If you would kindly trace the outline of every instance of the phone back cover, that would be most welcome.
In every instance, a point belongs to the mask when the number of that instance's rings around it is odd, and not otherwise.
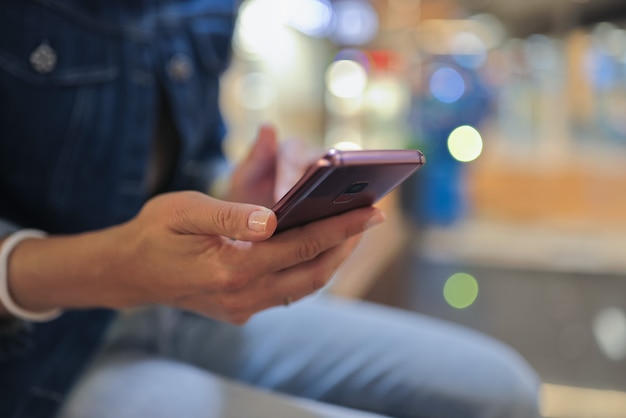
[[[279,231],[354,209],[372,205],[406,179],[424,163],[424,156],[417,150],[400,150],[398,151],[370,151],[342,152],[340,156],[335,155],[320,162],[308,172],[295,188],[300,192],[286,195],[274,208],[279,220]],[[351,186],[358,183],[368,183],[361,192],[346,195],[345,191]],[[330,161],[327,166],[324,161]]]

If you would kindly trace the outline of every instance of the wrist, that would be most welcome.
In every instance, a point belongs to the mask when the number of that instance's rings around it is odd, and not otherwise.
[[[47,236],[43,231],[28,229],[17,231],[6,238],[0,245],[0,298],[4,311],[14,316],[25,320],[34,321],[47,321],[57,318],[62,312],[58,309],[32,309],[15,299],[15,290],[11,279],[15,274],[12,267],[14,264],[14,252],[28,241],[37,241]]]
[[[108,299],[106,274],[109,264],[116,261],[110,256],[118,250],[108,237],[107,230],[84,234],[49,237],[45,239],[26,240],[14,249],[8,269],[10,281],[11,293],[16,303],[28,310],[43,311],[58,308],[74,308],[111,307],[113,301]]]

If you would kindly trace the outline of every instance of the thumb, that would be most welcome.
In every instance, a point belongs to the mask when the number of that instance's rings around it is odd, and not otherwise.
[[[278,153],[278,142],[276,129],[272,125],[266,124],[260,127],[256,140],[245,159],[246,165],[251,172],[257,172],[252,175],[259,175],[266,171],[276,171],[276,161]]]
[[[176,198],[180,201],[175,202],[172,229],[178,233],[200,235],[220,235],[239,240],[250,241],[260,241],[271,237],[276,228],[277,222],[276,217],[273,211],[263,206],[222,201],[201,193],[193,192],[180,192]]]
[[[256,140],[251,152],[251,155],[257,158],[275,158],[278,151],[278,138],[276,128],[270,124],[262,124],[259,129]]]

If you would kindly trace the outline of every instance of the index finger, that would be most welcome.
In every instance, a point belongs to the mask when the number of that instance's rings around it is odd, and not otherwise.
[[[284,231],[265,241],[258,243],[257,247],[263,247],[265,255],[261,263],[267,269],[267,273],[282,270],[313,259],[327,250],[342,243],[351,237],[359,234],[385,220],[385,215],[380,209],[373,207],[367,207],[354,210],[318,221]]]

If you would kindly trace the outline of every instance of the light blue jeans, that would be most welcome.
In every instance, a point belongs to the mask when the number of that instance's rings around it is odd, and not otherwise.
[[[86,373],[63,407],[61,418],[141,417],[222,418],[338,417],[491,418],[533,418],[538,416],[539,379],[517,353],[497,341],[468,329],[428,317],[367,303],[319,296],[286,307],[274,308],[256,315],[245,326],[237,327],[167,308],[148,308],[124,314],[113,328],[106,348]]]

